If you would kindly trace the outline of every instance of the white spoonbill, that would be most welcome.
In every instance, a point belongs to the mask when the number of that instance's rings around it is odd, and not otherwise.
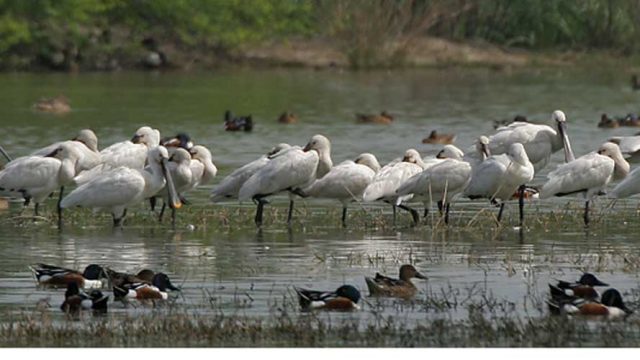
[[[140,170],[122,166],[99,174],[89,181],[78,187],[62,200],[60,208],[83,207],[109,209],[113,217],[115,227],[121,225],[126,213],[127,208],[155,195],[165,186],[165,178],[170,197],[170,206],[178,209],[181,205],[169,172],[167,168],[168,153],[165,147],[158,146],[148,150],[149,170]]]
[[[414,194],[414,199],[418,198],[422,199],[425,204],[425,217],[427,216],[429,207],[432,201],[436,201],[441,212],[445,208],[445,223],[448,223],[448,219],[450,204],[451,200],[457,195],[463,192],[471,178],[471,166],[468,162],[461,160],[464,155],[462,151],[453,145],[447,145],[437,154],[436,158],[443,160],[429,167],[420,173],[414,175],[403,183],[395,192],[400,196]]]
[[[101,163],[95,167],[78,175],[74,180],[76,184],[80,185],[89,181],[100,173],[122,166],[128,167],[132,169],[142,170],[145,166],[147,159],[148,150],[159,145],[160,137],[159,131],[146,126],[138,129],[131,140],[116,143],[104,149],[100,152],[101,158]]]
[[[273,158],[265,165],[253,174],[241,187],[239,193],[239,201],[245,201],[251,199],[257,203],[257,208],[255,220],[257,226],[260,227],[262,223],[262,215],[266,197],[284,191],[289,191],[290,199],[287,223],[291,224],[294,201],[293,193],[310,185],[316,178],[320,178],[329,172],[332,166],[330,154],[331,146],[329,139],[319,134],[313,136],[303,149],[291,148],[282,152]]]
[[[38,150],[34,151],[31,155],[38,156],[46,156],[62,145],[63,143],[73,147],[80,156],[78,159],[76,166],[76,175],[83,171],[88,170],[100,164],[101,160],[101,156],[98,150],[98,139],[95,133],[90,129],[82,129],[75,138],[65,141],[57,142]]]
[[[582,194],[585,199],[585,205],[584,220],[585,226],[589,226],[589,204],[592,199],[601,192],[612,179],[620,179],[625,177],[628,173],[630,168],[628,162],[624,159],[622,154],[618,145],[610,142],[605,142],[596,152],[592,152],[570,162],[558,166],[555,170],[548,174],[548,181],[540,188],[540,198],[547,198],[553,196],[563,196],[573,194]],[[618,194],[623,194],[622,189],[618,189]]]
[[[279,155],[281,151],[291,148],[291,146],[285,143],[281,143],[272,148],[268,153],[253,161],[244,165],[225,177],[220,183],[213,187],[210,198],[212,202],[216,203],[231,199],[238,198],[238,194],[240,189],[246,180],[247,180],[257,171],[271,161],[271,159]]]
[[[401,184],[412,176],[423,171],[425,165],[419,153],[414,149],[410,149],[406,151],[402,161],[393,161],[383,167],[375,176],[371,184],[368,185],[363,194],[363,201],[368,202],[381,200],[392,205],[393,211],[393,223],[396,224],[396,206],[411,213],[414,224],[419,223],[419,216],[416,210],[401,203],[410,199],[413,195],[408,195],[400,196],[396,194],[396,191]]]
[[[507,126],[499,128],[496,134],[492,135],[489,139],[489,149],[492,155],[503,154],[507,152],[511,144],[520,143],[524,146],[529,160],[537,171],[545,167],[549,161],[551,155],[557,151],[563,148],[565,155],[565,161],[570,161],[574,159],[573,152],[569,140],[566,124],[566,115],[561,110],[557,110],[552,113],[552,120],[556,123],[557,131],[550,126],[535,124],[524,122],[515,122]]]
[[[636,163],[640,161],[640,135],[636,135],[634,136],[620,136],[612,137],[607,141],[617,144],[620,148],[621,153],[625,156],[627,161]]]
[[[38,211],[39,205],[52,193],[60,187],[60,200],[62,197],[64,186],[70,183],[75,175],[75,170],[77,161],[80,156],[74,146],[63,143],[46,156],[28,156],[16,159],[13,164],[9,163],[6,168],[0,171],[0,190],[21,193],[25,201],[25,206],[27,206],[32,198],[35,204],[34,214],[39,215]],[[60,211],[58,208],[59,221],[60,221]],[[58,207],[60,203],[59,199]]]
[[[519,206],[520,214],[520,225],[522,226],[524,219],[524,185],[532,180],[534,175],[534,166],[529,160],[523,145],[519,143],[510,144],[507,154],[493,155],[478,163],[472,169],[472,177],[467,187],[464,191],[464,195],[471,199],[486,198],[493,203],[500,199],[500,208],[497,219],[499,223],[502,217],[505,201],[511,199],[516,190],[519,190],[520,196]],[[482,148],[486,142],[481,139],[477,144]],[[483,148],[481,151],[484,157],[489,152]]]
[[[191,157],[190,166],[193,172],[193,176],[190,188],[187,191],[195,188],[201,185],[206,185],[211,183],[216,175],[218,170],[212,160],[212,155],[209,149],[201,145],[196,145],[189,149]]]
[[[317,180],[309,187],[301,191],[307,196],[318,198],[323,198],[336,199],[341,202],[343,206],[342,217],[342,225],[346,227],[346,217],[348,204],[353,201],[360,201],[365,188],[370,184],[376,173],[380,170],[380,166],[375,156],[369,153],[363,153],[356,158],[355,161],[347,160],[334,167],[323,177]]]

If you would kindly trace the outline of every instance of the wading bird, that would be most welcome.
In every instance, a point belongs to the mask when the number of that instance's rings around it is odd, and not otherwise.
[[[170,206],[177,208],[181,207],[181,203],[175,189],[168,167],[168,153],[165,147],[159,146],[148,150],[149,169],[138,170],[122,166],[109,171],[101,173],[88,182],[78,187],[62,200],[61,208],[81,207],[109,209],[113,217],[114,226],[121,226],[126,213],[127,208],[155,195],[166,185],[169,192]]]
[[[251,176],[241,187],[239,193],[239,201],[245,201],[251,199],[257,203],[255,222],[259,228],[262,224],[263,207],[267,203],[265,197],[284,191],[288,191],[290,198],[287,222],[291,226],[295,192],[308,186],[316,179],[321,178],[328,173],[332,166],[330,141],[324,135],[314,135],[303,149],[291,148],[278,154]]]
[[[602,192],[608,183],[613,179],[622,179],[629,173],[629,164],[623,157],[619,147],[615,143],[607,142],[600,146],[597,152],[592,152],[565,164],[560,165],[547,176],[548,180],[540,189],[540,197],[541,199],[553,196],[562,196],[576,194],[584,195],[585,203],[584,220],[585,226],[589,226],[589,205],[591,200],[597,195]]]

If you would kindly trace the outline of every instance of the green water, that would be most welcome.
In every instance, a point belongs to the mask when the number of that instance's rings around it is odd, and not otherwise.
[[[470,228],[464,226],[481,210],[496,211],[480,203],[455,203],[450,229],[433,231],[429,226],[411,228],[406,214],[401,214],[399,227],[361,226],[362,221],[344,230],[339,226],[336,202],[301,200],[293,228],[288,231],[284,221],[285,198],[276,199],[271,206],[283,210],[259,233],[253,225],[253,208],[248,204],[213,205],[207,202],[210,186],[188,196],[195,209],[215,213],[227,210],[234,226],[220,226],[217,221],[201,226],[196,215],[185,215],[176,230],[153,221],[133,222],[120,230],[113,230],[107,214],[67,226],[60,232],[51,223],[12,222],[13,210],[0,213],[0,311],[12,313],[35,308],[37,301],[48,298],[51,313],[59,317],[64,290],[37,289],[27,266],[36,261],[83,269],[89,263],[102,263],[119,270],[133,272],[144,267],[166,272],[185,289],[175,304],[205,315],[220,307],[223,312],[265,316],[282,301],[294,299],[292,285],[332,290],[345,283],[353,284],[366,295],[361,313],[339,315],[369,319],[373,308],[412,324],[440,317],[467,318],[465,306],[444,313],[396,301],[368,299],[364,277],[379,272],[396,275],[399,265],[412,261],[430,280],[415,280],[420,291],[416,304],[455,295],[458,299],[490,297],[509,304],[503,311],[521,316],[546,316],[544,305],[548,283],[557,278],[576,279],[582,271],[592,271],[634,300],[638,290],[639,226],[632,214],[637,207],[636,200],[623,201],[611,209],[607,200],[596,202],[596,212],[604,218],[585,232],[578,219],[547,228],[539,223],[521,232],[515,229],[514,205],[507,209],[507,224],[499,230],[488,224]],[[577,155],[592,151],[610,135],[636,133],[634,128],[602,130],[595,127],[601,112],[622,115],[636,110],[640,94],[629,90],[626,76],[606,71],[564,69],[503,72],[476,69],[456,70],[421,70],[361,73],[286,69],[282,70],[239,70],[205,73],[25,74],[0,74],[0,144],[15,157],[55,141],[70,138],[81,128],[90,127],[97,133],[101,148],[130,137],[142,124],[158,128],[165,136],[186,130],[196,142],[209,146],[219,171],[216,183],[234,169],[254,159],[279,142],[303,145],[316,132],[331,138],[334,164],[370,151],[383,163],[401,155],[409,147],[415,147],[424,155],[437,153],[439,146],[420,144],[432,129],[457,135],[456,144],[465,150],[478,135],[493,133],[492,121],[524,114],[537,121],[547,121],[555,108],[566,111],[572,144]],[[30,107],[38,98],[63,93],[71,100],[72,112],[65,116],[35,113]],[[256,124],[253,133],[224,133],[221,119],[227,108],[238,114],[253,114]],[[397,118],[392,126],[356,125],[355,112],[374,113],[385,109]],[[533,215],[557,209],[579,210],[580,203],[564,199],[533,203],[527,207]],[[390,222],[390,209],[382,205],[366,205],[367,213],[354,204],[352,216],[363,218],[378,216]],[[144,306],[126,307],[113,303],[110,316],[152,311]],[[275,119],[287,109],[300,117],[298,125],[280,125]],[[552,162],[534,181],[539,184],[563,157],[558,152]],[[145,208],[134,209],[137,218],[152,217]],[[197,224],[195,230],[187,230],[187,223]]]

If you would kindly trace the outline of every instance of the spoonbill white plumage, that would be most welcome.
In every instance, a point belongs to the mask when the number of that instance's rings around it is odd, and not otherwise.
[[[419,216],[416,210],[404,205],[403,202],[409,200],[414,195],[406,195],[400,196],[396,194],[396,191],[401,184],[412,176],[424,170],[425,165],[421,158],[419,153],[414,149],[408,149],[401,161],[393,161],[386,165],[377,173],[372,182],[368,185],[363,194],[363,201],[368,202],[381,200],[392,205],[394,226],[396,221],[396,206],[411,213],[414,224],[419,223]]]
[[[365,188],[370,184],[376,173],[380,170],[380,166],[375,156],[369,153],[363,153],[356,158],[355,161],[347,160],[334,167],[324,176],[320,179],[316,180],[310,187],[302,190],[305,195],[317,198],[323,198],[336,199],[341,202],[343,206],[342,217],[342,224],[346,227],[346,217],[348,204],[353,201],[360,201]]]
[[[144,126],[138,129],[131,140],[116,143],[100,151],[101,163],[93,168],[78,175],[74,180],[79,185],[86,183],[96,176],[103,172],[122,166],[133,169],[142,170],[145,166],[147,159],[148,150],[159,145],[160,137],[159,131],[148,126]]]
[[[629,171],[629,164],[623,157],[618,145],[610,142],[605,142],[596,152],[592,152],[570,162],[558,166],[555,170],[548,174],[548,180],[540,189],[540,198],[547,198],[553,196],[563,196],[573,194],[582,194],[585,199],[585,205],[584,220],[585,226],[589,226],[589,203],[595,196],[602,192],[608,183],[614,178],[619,179],[626,177]],[[618,194],[623,194],[622,189],[618,189]]]
[[[292,147],[289,144],[281,143],[272,148],[268,153],[253,161],[244,165],[225,177],[220,183],[213,187],[210,198],[212,202],[216,203],[230,199],[237,198],[240,189],[245,182],[257,171],[271,161],[271,159],[279,155],[281,151],[284,151]]]
[[[621,153],[625,156],[627,161],[632,162],[636,162],[640,161],[640,135],[636,135],[634,136],[618,136],[609,138],[608,141],[617,144],[620,148]]]
[[[64,143],[74,147],[79,156],[76,166],[76,175],[83,171],[91,169],[101,163],[101,156],[98,150],[98,139],[94,132],[90,129],[81,129],[77,136],[70,140],[66,141],[57,142],[33,152],[31,155],[38,156],[45,156],[49,154],[59,147]]]
[[[157,194],[166,184],[170,195],[170,206],[178,209],[181,205],[168,169],[168,153],[165,147],[158,146],[148,150],[149,168],[140,170],[122,166],[99,174],[73,191],[61,201],[61,208],[82,207],[110,209],[114,220],[114,226],[121,225],[128,207]]]
[[[62,197],[64,186],[70,183],[75,175],[75,170],[78,159],[81,156],[73,146],[63,142],[61,145],[45,156],[28,156],[16,159],[0,172],[0,190],[21,193],[25,201],[25,206],[27,206],[32,198],[35,204],[34,212],[37,217],[39,204],[43,202],[51,193],[60,187],[60,195],[58,206]],[[60,211],[58,208],[59,220],[60,222]]]
[[[500,199],[500,208],[497,219],[500,223],[504,208],[505,202],[510,199],[517,190],[519,190],[520,196],[519,202],[520,218],[520,225],[522,225],[524,218],[524,185],[532,180],[534,175],[534,165],[530,162],[523,145],[519,143],[515,143],[510,145],[506,154],[496,155],[491,156],[473,166],[471,179],[467,187],[464,191],[464,195],[471,199],[486,198],[493,203]],[[484,157],[489,152],[484,147],[487,143],[481,139],[478,144]]]
[[[549,161],[551,155],[560,149],[564,149],[566,163],[575,158],[571,147],[567,131],[566,122],[566,115],[561,110],[557,110],[552,113],[552,120],[556,123],[557,131],[550,126],[546,125],[542,125],[525,122],[516,122],[498,129],[497,133],[489,137],[489,149],[492,155],[503,154],[507,152],[511,144],[517,143],[521,143],[526,151],[529,160],[537,171],[545,167]]]
[[[414,175],[403,183],[395,192],[400,196],[413,194],[414,199],[418,198],[422,199],[425,204],[425,218],[427,215],[428,209],[432,201],[436,201],[441,212],[445,208],[445,223],[448,223],[448,217],[451,200],[457,195],[463,192],[471,178],[471,166],[468,162],[461,160],[464,155],[462,151],[453,145],[447,145],[437,154],[436,158],[442,160],[419,173]]]
[[[289,191],[290,201],[287,221],[290,226],[294,203],[293,193],[310,185],[316,178],[320,178],[327,174],[332,167],[332,163],[330,155],[331,147],[330,141],[324,136],[319,134],[313,136],[303,149],[291,148],[278,154],[251,176],[241,187],[239,193],[239,200],[244,201],[252,199],[257,203],[257,208],[255,220],[257,226],[260,227],[262,223],[262,215],[266,197],[284,191]]]
[[[190,165],[193,175],[189,190],[194,189],[201,185],[206,185],[211,183],[216,175],[218,170],[212,160],[212,155],[209,149],[201,145],[196,145],[189,149],[191,157]]]

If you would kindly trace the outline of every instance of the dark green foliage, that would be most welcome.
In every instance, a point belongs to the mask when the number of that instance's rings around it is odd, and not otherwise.
[[[203,58],[230,58],[240,46],[250,46],[255,43],[292,37],[324,37],[343,52],[353,67],[397,66],[404,64],[404,57],[418,36],[431,35],[460,40],[479,39],[500,45],[542,49],[554,48],[579,50],[598,49],[614,50],[624,54],[633,54],[639,50],[640,1],[634,0],[321,0],[313,1],[291,0],[0,0],[0,69],[29,69],[38,68],[72,70],[77,68],[105,70],[138,65],[149,49],[142,46],[142,40],[152,38],[167,54],[169,63],[181,64]]]

